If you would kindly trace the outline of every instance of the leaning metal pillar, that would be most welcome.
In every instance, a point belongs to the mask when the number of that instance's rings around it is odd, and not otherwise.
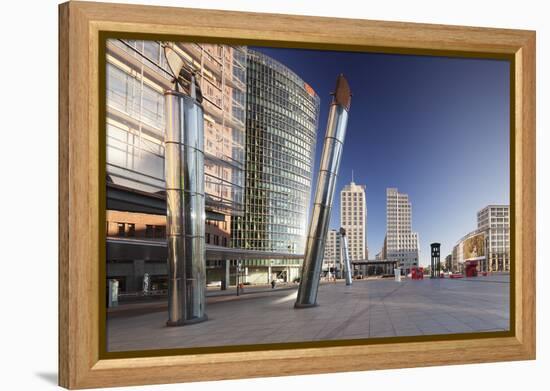
[[[314,204],[309,226],[302,271],[295,308],[299,308],[315,306],[322,267],[326,235],[328,230],[334,193],[338,171],[342,154],[351,100],[351,94],[348,83],[342,74],[337,77],[336,87],[330,108],[319,172],[317,181]]]
[[[165,140],[165,167],[167,210],[168,274],[168,295],[169,313],[168,326],[175,326],[207,320],[205,312],[206,265],[205,258],[205,224],[204,163],[203,109],[200,100],[196,98],[195,82],[193,77],[190,84],[190,94],[170,90],[165,92],[166,127]]]
[[[341,256],[343,259],[343,263],[345,266],[345,277],[346,285],[352,285],[352,275],[351,264],[349,256],[348,243],[346,232],[344,228],[340,228],[340,234],[342,242],[341,249]]]

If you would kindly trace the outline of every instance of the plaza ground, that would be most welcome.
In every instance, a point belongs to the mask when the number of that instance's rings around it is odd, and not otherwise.
[[[343,281],[321,284],[316,307],[304,309],[293,309],[297,286],[284,286],[274,290],[263,287],[245,289],[245,294],[237,297],[234,291],[209,292],[207,311],[209,321],[181,327],[166,327],[166,302],[126,305],[108,313],[107,330],[107,351],[120,351],[237,345],[406,336],[502,331],[509,330],[509,305],[510,287],[508,274],[494,274],[486,277],[455,279],[433,279],[395,281],[391,279],[357,280],[349,287]]]

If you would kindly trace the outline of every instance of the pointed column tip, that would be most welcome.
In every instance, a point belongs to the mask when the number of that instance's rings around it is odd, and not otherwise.
[[[346,79],[343,74],[339,74],[337,78],[336,86],[333,99],[333,103],[344,106],[349,112],[351,101],[351,92],[348,81]]]

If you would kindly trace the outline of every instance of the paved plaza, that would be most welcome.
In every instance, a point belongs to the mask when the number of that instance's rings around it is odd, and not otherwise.
[[[398,283],[391,279],[361,280],[354,281],[352,286],[347,286],[342,282],[321,284],[316,307],[304,309],[293,309],[297,288],[269,291],[259,291],[238,297],[230,296],[210,297],[207,309],[208,321],[181,327],[165,327],[167,313],[160,303],[155,310],[123,311],[116,315],[108,315],[107,334],[108,351],[121,351],[256,344],[423,335],[499,331],[509,330],[509,275],[503,274],[477,278],[406,280]]]

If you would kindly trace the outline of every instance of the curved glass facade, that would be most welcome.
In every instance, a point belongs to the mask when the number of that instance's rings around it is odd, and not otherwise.
[[[259,52],[249,49],[247,53],[246,148],[245,207],[244,216],[234,219],[232,233],[233,247],[270,251],[298,253],[303,253],[304,249],[313,169],[320,100],[312,88],[286,66]]]

